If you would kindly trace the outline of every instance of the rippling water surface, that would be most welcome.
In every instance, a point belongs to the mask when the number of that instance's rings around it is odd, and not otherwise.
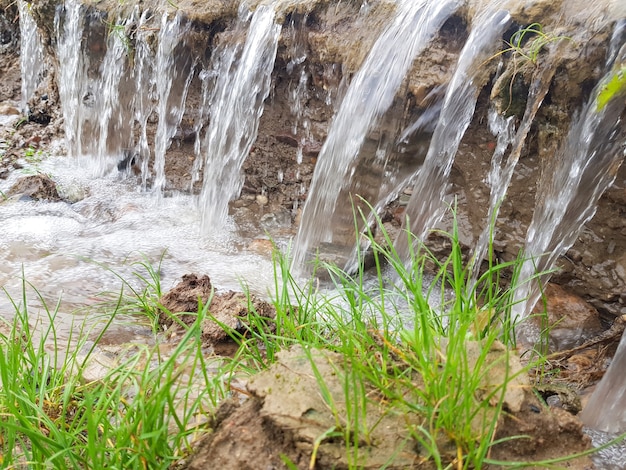
[[[240,289],[244,282],[255,294],[266,295],[273,284],[272,265],[270,259],[245,250],[246,241],[241,239],[233,224],[211,239],[199,236],[200,219],[193,196],[183,195],[161,198],[139,191],[136,182],[121,179],[116,171],[103,178],[93,178],[88,164],[66,157],[51,157],[40,162],[27,164],[0,183],[0,191],[6,192],[18,178],[38,172],[47,174],[55,181],[61,196],[78,202],[43,202],[14,198],[0,205],[0,250],[3,262],[0,266],[0,284],[15,301],[21,299],[23,277],[39,292],[48,305],[54,306],[58,300],[62,301],[58,320],[59,325],[70,324],[75,317],[77,308],[97,302],[102,292],[119,292],[123,283],[115,273],[136,284],[138,280],[133,272],[146,273],[137,263],[148,262],[157,267],[162,257],[160,273],[164,292],[171,289],[184,273],[209,274],[216,289]],[[8,297],[4,294],[0,299],[0,315],[10,317],[14,310]],[[41,303],[30,293],[28,302],[41,311]]]

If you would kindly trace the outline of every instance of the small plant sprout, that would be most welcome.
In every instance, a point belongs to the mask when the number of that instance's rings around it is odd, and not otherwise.
[[[508,41],[504,41],[508,47],[501,51],[496,56],[509,52],[513,52],[514,58],[521,58],[534,65],[535,65],[541,52],[548,44],[558,42],[564,40],[570,40],[571,38],[544,32],[541,23],[532,23],[532,24],[515,32]]]

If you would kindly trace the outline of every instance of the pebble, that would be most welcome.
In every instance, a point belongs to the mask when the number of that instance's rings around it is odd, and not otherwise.
[[[0,115],[19,115],[21,114],[19,110],[15,107],[5,103],[6,104],[0,104]]]

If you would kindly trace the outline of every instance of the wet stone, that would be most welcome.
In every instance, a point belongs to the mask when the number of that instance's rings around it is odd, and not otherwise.
[[[604,329],[601,323],[597,310],[578,296],[567,291],[563,288],[555,284],[548,284],[545,290],[546,304],[548,319],[548,323],[550,327],[549,338],[549,345],[550,351],[558,351],[570,349],[580,345],[589,339],[601,333]],[[544,304],[540,301],[534,310],[535,315],[541,313]]]
[[[211,346],[231,339],[229,332],[233,330],[240,333],[263,324],[270,331],[273,327],[271,321],[264,321],[259,319],[264,318],[269,320],[275,317],[275,310],[272,305],[252,295],[247,295],[241,292],[230,291],[223,293],[214,293],[212,283],[207,275],[188,274],[183,276],[182,281],[160,299],[163,310],[160,315],[159,322],[164,328],[169,328],[175,323],[173,316],[189,326],[196,321],[199,304],[205,305],[210,301],[208,309],[210,316],[204,320],[201,326],[203,343]]]
[[[62,200],[57,190],[55,182],[47,176],[42,174],[37,174],[24,177],[20,179],[11,187],[7,193],[7,196],[16,199],[30,199],[38,201],[43,200],[54,202]]]

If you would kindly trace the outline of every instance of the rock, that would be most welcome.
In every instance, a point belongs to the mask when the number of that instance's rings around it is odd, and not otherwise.
[[[288,134],[278,134],[280,135],[275,135],[275,137],[277,141],[285,144],[291,147],[298,148],[299,144],[298,140],[293,136]]]
[[[213,292],[212,284],[208,276],[206,275],[200,277],[195,274],[187,274],[182,277],[182,281],[160,299],[160,304],[172,314],[176,314],[186,312],[192,313],[198,311],[198,303],[200,299],[205,305],[209,300]],[[168,327],[171,323],[171,319],[167,325]]]
[[[549,351],[558,351],[570,349],[579,345],[601,333],[604,329],[601,323],[597,310],[581,298],[567,291],[562,287],[555,284],[548,284],[545,289],[546,306],[548,318],[549,332]],[[536,315],[542,313],[543,305],[540,301],[532,312]]]
[[[177,286],[161,298],[160,302],[164,310],[160,313],[159,322],[163,327],[170,327],[174,322],[173,315],[187,325],[193,324],[197,318],[199,298],[204,306],[210,301],[208,316],[201,325],[203,342],[210,345],[229,340],[229,330],[243,332],[248,328],[255,328],[263,322],[254,320],[251,325],[247,317],[252,316],[271,319],[275,317],[275,310],[272,305],[249,294],[230,291],[218,294],[214,293],[212,285],[208,276],[204,275],[200,277],[195,274],[186,274]],[[271,323],[267,329],[273,329]]]
[[[59,194],[62,198],[64,200],[72,204],[74,204],[83,200],[88,197],[90,193],[89,188],[76,184],[69,185],[65,185],[59,188],[58,187]]]
[[[35,200],[60,201],[62,200],[58,193],[55,182],[45,175],[41,174],[37,174],[24,177],[20,179],[11,187],[7,193],[7,196],[11,197],[22,198],[26,197]]]
[[[310,142],[306,144],[305,144],[303,148],[303,154],[308,157],[317,157],[319,154],[321,150],[322,146],[322,144],[318,142]]]
[[[247,328],[256,328],[259,324],[250,324],[247,317],[251,316],[270,319],[275,317],[275,308],[270,304],[261,300],[250,294],[245,294],[241,292],[236,292],[230,291],[223,294],[216,294],[211,302],[209,310],[212,316],[214,316],[216,321],[212,320],[207,320],[202,326],[203,333],[202,335],[203,341],[212,344],[231,338],[220,324],[220,323],[240,333],[244,332]],[[273,324],[267,328],[273,330]]]
[[[291,226],[291,215],[288,211],[280,211],[264,214],[260,220],[260,224],[264,229],[269,230],[279,228],[287,228]]]
[[[247,249],[254,252],[264,255],[271,256],[274,249],[274,245],[271,240],[263,238],[256,238],[248,245]]]
[[[267,205],[269,201],[268,197],[266,195],[260,194],[256,196],[256,201],[258,205],[263,206]]]
[[[19,110],[15,107],[10,105],[5,104],[1,104],[3,105],[0,105],[0,115],[19,115],[21,114]]]

